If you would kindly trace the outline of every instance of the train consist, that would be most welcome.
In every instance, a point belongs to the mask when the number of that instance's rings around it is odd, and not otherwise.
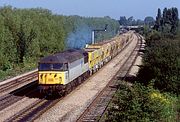
[[[39,83],[38,81],[40,92],[43,93],[48,94],[57,93],[61,95],[66,94],[83,81],[98,70],[120,52],[123,48],[129,41],[132,36],[132,32],[128,32],[128,34],[119,35],[109,40],[95,44],[89,45],[85,47],[87,48],[81,49],[71,49],[58,53],[42,58],[39,62],[38,72],[39,74]]]

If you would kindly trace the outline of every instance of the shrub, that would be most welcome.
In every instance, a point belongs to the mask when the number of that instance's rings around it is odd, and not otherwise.
[[[153,40],[149,39],[151,40],[147,40],[147,45],[145,53],[143,57],[143,65],[140,70],[138,74],[138,81],[140,81],[142,83],[148,85],[151,80],[155,80],[155,87],[163,91],[173,92],[174,93],[178,94],[180,93],[179,88],[180,81],[179,77],[180,65],[180,41],[178,40],[160,39],[162,40]]]
[[[137,84],[134,84],[132,88],[127,87],[125,86],[121,86],[120,88],[115,95],[115,96],[108,109],[106,115],[106,121],[115,121],[113,122],[120,121],[143,121],[141,122],[148,121],[175,121],[176,111],[174,107],[174,105],[176,101],[176,97],[173,97],[168,94],[164,93],[160,93],[160,91],[156,90],[151,87],[146,87],[136,83]]]

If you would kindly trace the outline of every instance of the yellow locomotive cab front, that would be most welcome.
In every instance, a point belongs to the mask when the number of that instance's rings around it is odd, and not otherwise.
[[[67,67],[67,63],[39,63],[39,73],[38,71],[39,77],[39,83],[37,84],[42,85],[65,85],[65,84],[68,79]]]
[[[64,86],[65,80],[65,72],[51,71],[39,71],[39,84],[45,85],[54,84],[63,84]]]

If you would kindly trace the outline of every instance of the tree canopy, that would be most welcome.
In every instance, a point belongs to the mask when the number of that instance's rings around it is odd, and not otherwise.
[[[120,25],[127,26],[135,26],[142,25],[147,24],[145,25],[153,26],[155,22],[154,18],[150,16],[145,17],[145,19],[143,20],[138,19],[136,20],[132,17],[134,16],[132,16],[128,18],[127,18],[124,16],[120,16],[119,23]]]
[[[28,67],[28,69],[32,69],[32,67],[36,67],[39,59],[40,58],[45,56],[51,54],[64,50],[69,47],[70,48],[81,48],[85,46],[85,43],[91,43],[91,30],[96,29],[100,29],[104,28],[105,24],[109,24],[106,32],[98,33],[96,35],[96,40],[108,39],[116,34],[118,30],[119,26],[118,21],[114,20],[107,16],[105,17],[91,17],[71,16],[55,15],[49,10],[40,8],[26,9],[20,9],[14,8],[10,6],[5,6],[0,8],[0,48],[0,80],[2,76],[3,78],[3,74],[20,66],[24,67]],[[75,45],[72,44],[79,44]]]
[[[158,30],[156,31],[160,31],[162,32],[164,36],[169,37],[173,37],[173,35],[176,35],[178,31],[178,25],[179,21],[178,16],[178,9],[174,7],[169,9],[165,8],[164,7],[163,14],[161,14],[161,10],[159,9],[158,8],[158,13],[156,19],[155,26],[154,24],[154,29]]]

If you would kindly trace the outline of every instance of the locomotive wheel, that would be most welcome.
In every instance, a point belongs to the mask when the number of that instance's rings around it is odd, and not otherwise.
[[[64,93],[63,96],[65,96],[71,92],[71,86],[69,82],[65,87],[64,89]]]
[[[87,74],[89,73],[85,72],[82,77],[82,82],[84,82],[87,78]]]
[[[76,79],[71,82],[70,81],[71,85],[70,83],[71,87],[71,90],[74,90],[76,85],[75,86]]]
[[[83,75],[83,82],[88,78],[89,72],[85,72]]]
[[[77,87],[80,83],[81,85],[82,80],[81,76],[79,76],[77,80]],[[82,77],[83,77],[83,76],[82,75]]]

